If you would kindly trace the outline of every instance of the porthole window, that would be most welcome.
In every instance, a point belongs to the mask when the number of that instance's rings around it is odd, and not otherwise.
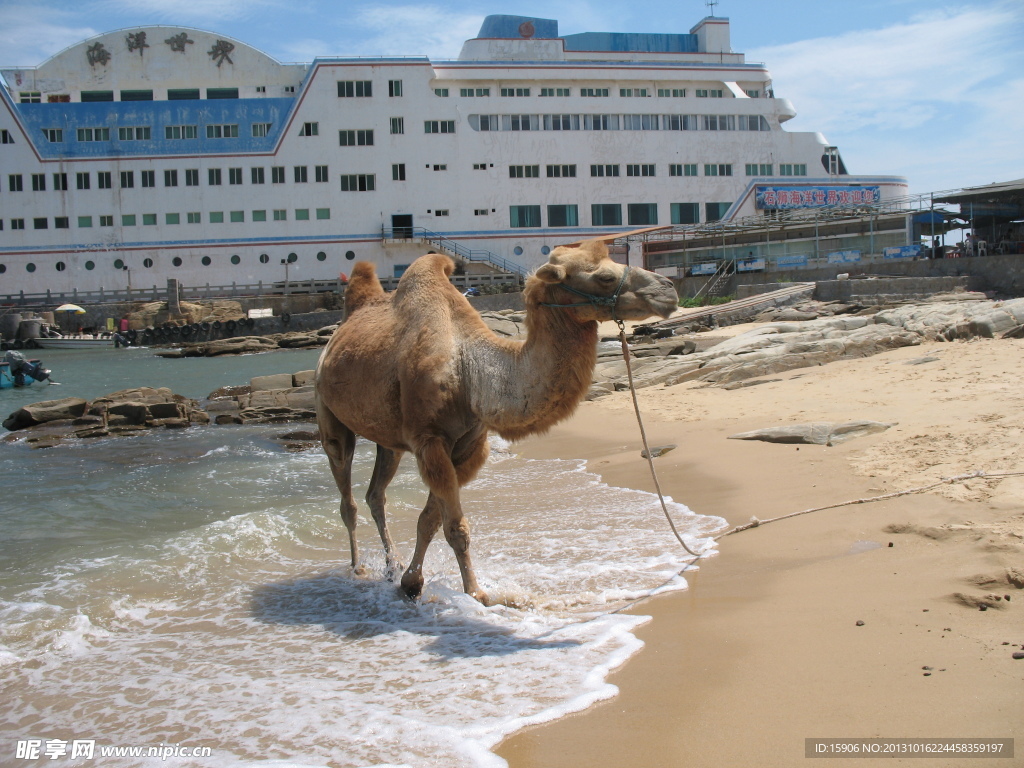
[[[201,262],[203,266],[208,266],[212,263],[212,259],[208,256],[203,256]]]
[[[124,269],[125,265],[123,260],[121,259],[116,259],[114,262],[114,267],[119,270]]]
[[[355,259],[355,254],[353,251],[349,250],[350,251],[346,251],[345,256],[346,260],[350,260],[350,261]]]
[[[322,261],[321,262],[326,260],[327,256],[325,252],[321,251],[322,252],[318,252],[316,257],[318,261]]]
[[[230,261],[232,265],[236,265],[240,264],[241,261],[240,256],[236,255],[232,255],[230,259]]]
[[[6,265],[2,264],[0,264],[0,274],[2,274],[6,272]]]
[[[62,261],[58,261],[55,265],[56,270],[60,272],[65,271],[66,267],[66,263]]]
[[[520,246],[516,246],[514,249],[514,254],[518,256],[523,254],[523,248]]]
[[[31,273],[35,271],[37,266],[33,263],[28,263],[26,266],[26,270]]]
[[[85,269],[90,271],[94,269],[96,264],[92,261],[90,260],[85,262]]]
[[[146,268],[152,268],[154,263],[152,259],[150,258],[145,258],[143,261],[143,266]]]
[[[297,260],[297,254],[293,252],[288,254],[287,261],[290,263],[295,263]]]
[[[269,262],[269,255],[264,253],[259,256],[259,259],[260,263],[265,264]]]
[[[182,266],[182,259],[179,257],[173,257],[172,262],[173,266],[178,267]]]
[[[542,255],[547,255],[549,254],[551,249],[547,246],[542,246],[541,251]]]

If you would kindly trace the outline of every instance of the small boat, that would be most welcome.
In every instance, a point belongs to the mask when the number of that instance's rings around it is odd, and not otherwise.
[[[50,371],[42,366],[41,362],[37,359],[27,359],[19,352],[11,350],[5,353],[4,357],[0,360],[0,389],[5,389],[30,385],[36,382],[43,382],[49,379]]]
[[[50,349],[106,348],[113,346],[114,342],[112,337],[65,337],[39,337],[33,340],[40,348]]]

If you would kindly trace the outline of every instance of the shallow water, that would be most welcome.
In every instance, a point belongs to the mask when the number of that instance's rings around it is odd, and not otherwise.
[[[322,766],[484,766],[504,764],[489,749],[512,730],[581,708],[614,693],[605,676],[641,646],[631,631],[646,619],[608,612],[652,590],[685,588],[677,573],[686,562],[651,494],[605,486],[578,461],[526,461],[495,442],[492,460],[462,496],[473,530],[473,556],[482,587],[505,604],[486,608],[461,593],[457,565],[443,538],[435,541],[425,562],[426,586],[421,601],[406,601],[386,576],[373,522],[363,513],[358,534],[369,572],[358,578],[347,565],[347,536],[337,514],[338,497],[321,451],[286,454],[271,438],[281,427],[209,427],[32,451],[22,444],[0,445],[5,532],[0,550],[0,764],[11,764],[19,741],[95,739],[97,746],[209,746],[211,758],[96,758],[98,762],[40,757],[36,764],[173,765],[232,766],[260,764]],[[103,364],[106,370],[133,363],[100,387],[66,355],[48,355],[47,362],[68,381],[60,395],[92,396],[143,383],[195,396],[254,375],[312,368],[316,353],[286,353],[213,360],[179,371],[141,349]],[[412,461],[405,461],[389,491],[390,519],[402,555],[411,555],[417,514],[426,498]],[[672,512],[692,545],[722,522],[672,504]],[[372,446],[360,442],[356,459],[357,495],[363,494],[372,466]],[[81,364],[96,368],[93,351]]]

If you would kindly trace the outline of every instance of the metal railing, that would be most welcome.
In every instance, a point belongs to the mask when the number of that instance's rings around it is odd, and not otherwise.
[[[523,277],[528,274],[528,270],[521,265],[503,258],[487,250],[469,248],[454,239],[445,236],[422,227],[382,227],[382,241],[420,241],[437,247],[449,254],[468,262],[487,263],[496,268],[508,273]]]

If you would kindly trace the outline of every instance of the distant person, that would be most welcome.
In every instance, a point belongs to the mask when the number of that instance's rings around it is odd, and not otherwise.
[[[121,334],[125,334],[129,329],[129,321],[127,316],[123,316],[120,321],[119,326],[119,330]]]

